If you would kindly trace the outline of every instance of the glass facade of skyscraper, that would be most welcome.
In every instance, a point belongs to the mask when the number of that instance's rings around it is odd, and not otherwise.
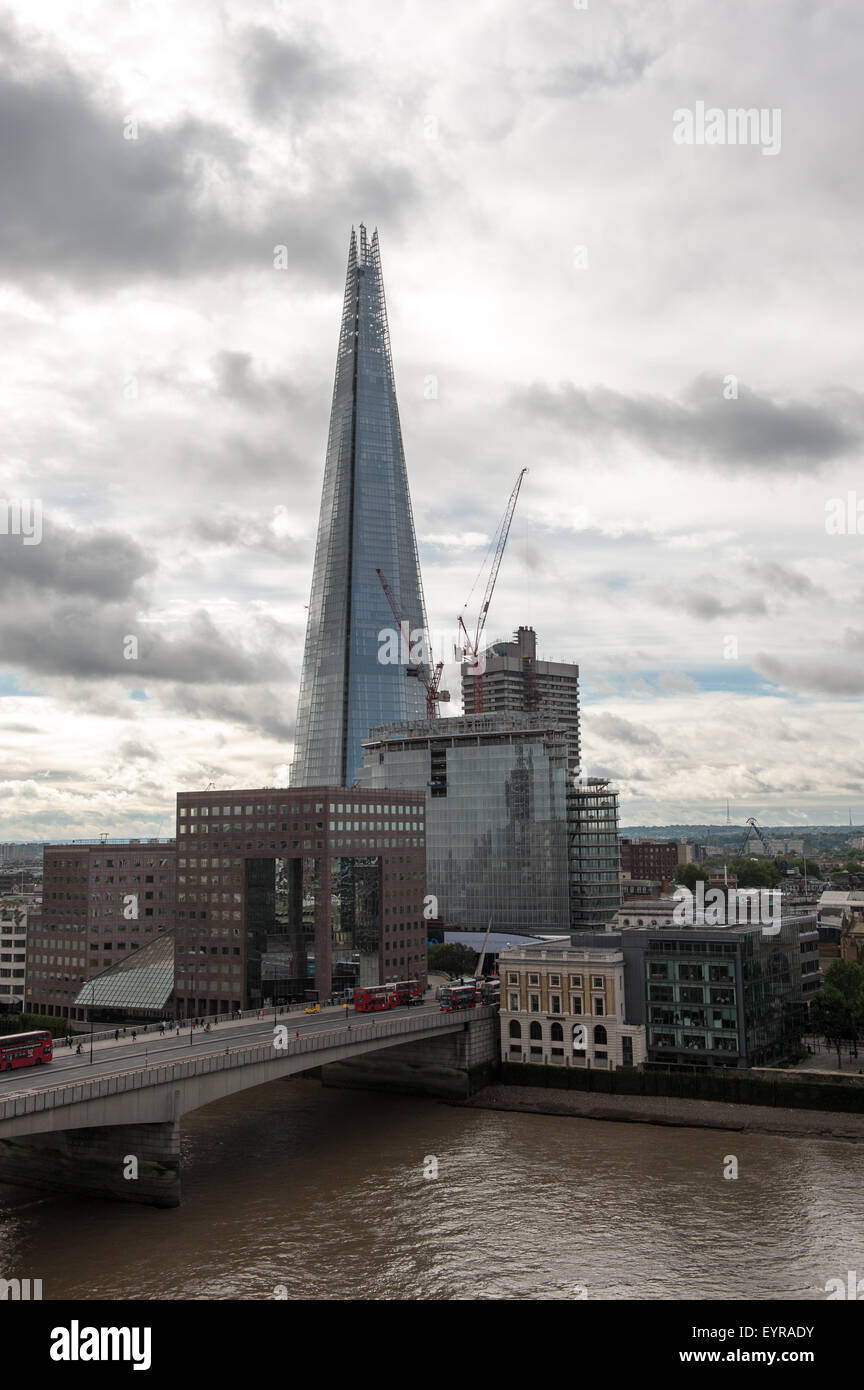
[[[352,785],[362,761],[361,743],[372,727],[397,719],[424,717],[426,693],[407,662],[381,661],[386,646],[378,634],[396,630],[396,621],[376,571],[382,570],[410,633],[426,632],[426,620],[395,389],[377,232],[367,247],[366,230],[361,225],[359,240],[352,229],[298,710],[292,785]]]
[[[360,785],[372,789],[427,788],[427,888],[437,899],[439,916],[468,930],[485,930],[491,918],[496,932],[567,934],[570,924],[567,835],[568,733],[545,721],[525,715],[479,716],[394,725],[375,730],[368,744]]]

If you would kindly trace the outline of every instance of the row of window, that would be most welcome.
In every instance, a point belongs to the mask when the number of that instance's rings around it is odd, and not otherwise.
[[[600,990],[604,989],[605,983],[604,976],[594,974],[591,978],[591,988]],[[571,989],[581,989],[583,984],[583,976],[574,974],[569,976],[569,984]],[[561,976],[557,974],[549,974],[548,979],[549,987],[561,987]],[[515,972],[508,972],[508,985],[519,985],[519,975]],[[528,986],[538,986],[540,982],[539,974],[528,974]]]
[[[602,1016],[606,1015],[605,1002],[605,996],[592,996],[592,1012],[594,1016]],[[584,1000],[582,995],[573,995],[570,999],[570,1013],[574,1015],[582,1015],[584,1011]],[[553,993],[549,997],[548,1013],[562,1013],[562,995]],[[541,998],[539,994],[529,993],[528,1000],[528,1011],[532,1013],[541,1013]],[[520,1012],[519,993],[508,993],[508,1011],[513,1012]]]
[[[292,816],[322,814],[324,810],[324,803],[296,803],[289,806],[272,804],[244,805],[223,806],[179,807],[180,819],[200,817],[259,816],[269,815]],[[422,804],[412,805],[396,805],[328,803],[329,815],[351,814],[356,815],[377,814],[401,816],[408,815],[423,817],[425,812]]]

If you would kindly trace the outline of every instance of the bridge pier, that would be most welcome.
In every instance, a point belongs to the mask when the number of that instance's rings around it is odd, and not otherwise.
[[[0,1182],[167,1208],[180,1205],[180,1160],[179,1121],[67,1129],[0,1140]]]
[[[461,1032],[390,1047],[321,1066],[320,1077],[324,1086],[388,1091],[446,1100],[463,1100],[494,1080],[497,1073],[499,1053],[497,1011],[494,1017],[466,1019]]]

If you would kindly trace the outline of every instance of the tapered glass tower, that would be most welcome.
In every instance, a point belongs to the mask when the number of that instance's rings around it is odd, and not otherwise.
[[[399,665],[379,657],[393,655],[394,645],[380,642],[379,632],[396,629],[396,622],[375,570],[382,569],[410,631],[427,627],[395,389],[377,233],[367,247],[366,228],[361,224],[358,238],[352,229],[298,710],[292,785],[352,785],[362,763],[361,742],[373,727],[398,720],[425,718],[424,687],[406,661]]]

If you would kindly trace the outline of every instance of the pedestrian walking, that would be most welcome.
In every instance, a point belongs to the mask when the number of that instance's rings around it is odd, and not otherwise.
[[[178,1023],[176,1026],[176,1036],[179,1037],[180,1033],[180,1027]]]
[[[132,1029],[132,1040],[133,1042],[137,1040],[137,1034],[136,1030]]]
[[[115,1037],[115,1041],[119,1040],[119,1029],[115,1028],[114,1037]]]

